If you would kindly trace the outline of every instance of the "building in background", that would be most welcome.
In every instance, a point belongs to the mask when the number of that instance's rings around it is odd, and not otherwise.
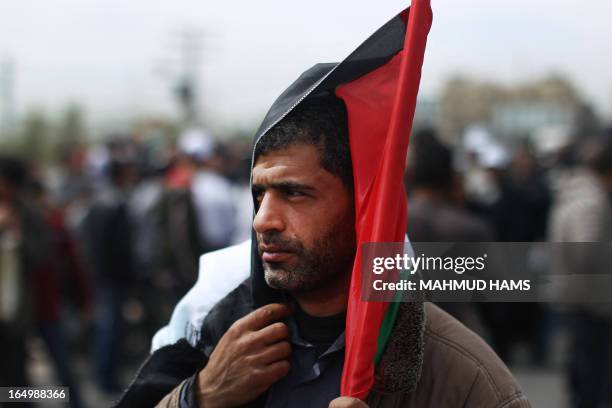
[[[437,121],[443,139],[456,144],[460,136],[472,125],[476,123],[484,125],[498,138],[510,144],[522,139],[529,139],[535,144],[558,145],[570,135],[574,136],[592,132],[597,128],[598,121],[592,108],[568,79],[560,76],[550,76],[543,79],[510,87],[505,87],[495,83],[459,78],[452,79],[446,85],[440,95]],[[561,140],[550,140],[557,138]]]

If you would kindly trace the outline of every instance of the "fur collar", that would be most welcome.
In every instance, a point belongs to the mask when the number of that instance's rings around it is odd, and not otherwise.
[[[399,392],[406,393],[413,392],[416,388],[421,374],[424,352],[424,338],[425,318],[424,303],[420,302],[401,303],[395,326],[385,351],[375,371],[373,390],[382,393],[395,393]]]

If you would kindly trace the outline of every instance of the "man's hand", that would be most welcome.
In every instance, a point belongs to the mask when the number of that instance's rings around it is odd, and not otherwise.
[[[290,366],[288,359],[291,351],[290,344],[287,340],[289,336],[288,327],[280,321],[292,312],[288,305],[276,303],[263,306],[234,323],[221,339],[214,350],[205,368],[197,376],[197,396],[200,407],[212,408],[217,407],[232,407],[242,405],[255,399],[289,372]]]
[[[329,408],[369,408],[369,406],[365,403],[359,399],[350,397],[338,397],[330,402]]]

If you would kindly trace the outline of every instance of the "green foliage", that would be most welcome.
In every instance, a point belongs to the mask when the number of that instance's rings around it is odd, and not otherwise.
[[[55,135],[53,154],[55,159],[64,159],[69,155],[72,148],[85,142],[87,137],[84,121],[84,115],[82,109],[77,105],[72,104],[66,109],[58,125]]]
[[[49,122],[44,113],[38,110],[35,110],[28,113],[25,118],[20,134],[20,144],[19,149],[24,158],[32,162],[40,162],[44,160],[47,152],[48,138],[50,133]]]
[[[33,109],[28,112],[18,126],[9,133],[3,134],[0,140],[0,149],[6,153],[14,154],[32,163],[45,164],[65,159],[73,147],[86,142],[87,136],[83,112],[79,105],[69,105],[57,122],[52,120],[42,109]]]

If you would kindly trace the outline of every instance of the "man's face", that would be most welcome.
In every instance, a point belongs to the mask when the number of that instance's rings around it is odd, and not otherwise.
[[[263,263],[266,281],[270,287],[297,293],[320,289],[351,272],[355,251],[354,209],[352,193],[348,191],[340,179],[320,166],[319,154],[315,146],[303,143],[273,151],[259,157],[255,164],[252,174],[253,193],[257,211],[253,224],[257,237],[259,253]]]

